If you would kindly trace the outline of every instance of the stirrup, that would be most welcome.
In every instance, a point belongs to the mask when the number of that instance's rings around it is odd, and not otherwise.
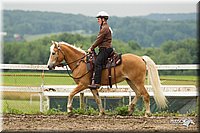
[[[89,87],[87,88],[94,89],[99,89],[100,87],[100,85],[98,84],[92,84],[87,86]]]

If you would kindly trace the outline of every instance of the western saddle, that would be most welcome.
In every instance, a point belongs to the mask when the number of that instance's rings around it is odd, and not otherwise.
[[[111,72],[111,68],[114,67],[114,78],[116,82],[116,77],[115,68],[116,66],[121,64],[122,60],[121,55],[123,54],[119,53],[119,54],[114,51],[113,51],[109,57],[106,62],[103,66],[103,69],[107,69],[108,71],[108,79],[110,88],[112,88],[112,79]],[[97,55],[96,55],[95,51],[93,51],[89,54],[88,54],[86,58],[87,68],[88,71],[92,71],[93,73],[91,80],[91,83],[93,79],[94,81],[94,65],[96,58]]]

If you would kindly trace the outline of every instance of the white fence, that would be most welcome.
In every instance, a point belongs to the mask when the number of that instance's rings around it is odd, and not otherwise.
[[[0,64],[0,69],[14,69],[29,70],[48,70],[47,65],[39,65],[23,64]],[[191,70],[197,69],[195,70],[199,69],[198,64],[178,64],[176,65],[156,65],[157,69],[160,70],[189,70],[193,69]],[[56,67],[55,70],[66,70],[66,67]]]
[[[53,85],[49,85],[49,86],[41,84],[41,86],[35,87],[22,87],[0,86],[0,91],[12,91],[33,92],[38,92],[38,93],[40,97],[40,110],[42,113],[43,109],[43,100],[42,96],[46,96],[47,100],[51,97],[55,96],[57,97],[68,96],[70,92],[75,86],[70,86],[64,85],[66,86]],[[164,91],[164,95],[167,96],[175,96],[180,97],[178,96],[194,97],[198,96],[197,90],[196,86],[192,85],[167,85],[163,86],[163,84],[161,87]],[[131,87],[124,85],[118,86],[119,89],[113,88],[116,91],[110,91],[106,92],[105,89],[106,91],[107,86],[102,87],[103,91],[100,91],[100,96],[107,97],[118,97],[129,96],[129,103],[131,100],[131,96],[133,96],[136,94],[129,88]],[[0,64],[0,69],[9,69],[9,70],[13,69],[17,70],[48,70],[47,65],[37,65],[17,64]],[[197,64],[186,64],[182,65],[157,65],[157,69],[160,70],[195,70],[199,69],[199,68]],[[147,85],[145,86],[149,92],[150,96],[153,96],[153,93],[151,91],[151,86]],[[83,92],[85,96],[92,96],[92,93],[88,90],[86,90]],[[53,88],[57,90],[56,92],[49,92],[43,90],[48,88]],[[62,68],[63,67],[56,67],[55,71],[56,70],[67,70],[66,67]],[[77,96],[81,95],[80,94],[80,93],[76,95]]]

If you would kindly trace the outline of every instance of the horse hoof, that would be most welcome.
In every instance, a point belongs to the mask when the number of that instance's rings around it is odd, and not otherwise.
[[[69,112],[67,113],[68,117],[74,116],[73,115],[73,113],[71,112]]]
[[[150,113],[145,113],[145,117],[151,117],[153,115]]]
[[[72,107],[68,107],[67,110],[68,113],[71,113],[73,109]]]
[[[104,116],[105,114],[105,112],[101,112],[100,111],[99,116]]]
[[[133,114],[134,110],[134,105],[129,105],[128,110],[128,116],[131,116]]]
[[[128,116],[132,116],[132,112],[130,112],[129,111]]]
[[[133,114],[133,110],[129,110],[128,112],[128,116],[131,116]]]

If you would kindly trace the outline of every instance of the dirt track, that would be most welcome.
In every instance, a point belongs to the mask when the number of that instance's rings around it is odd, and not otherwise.
[[[9,114],[3,116],[3,131],[21,131],[25,132],[30,131],[35,131],[42,132],[40,131],[51,132],[59,131],[72,132],[80,131],[83,132],[87,132],[91,131],[92,132],[96,131],[101,132],[129,132],[127,131],[134,132],[198,132],[198,117],[150,117],[148,118],[136,116],[97,116],[75,115],[71,116],[63,115],[7,115]],[[196,124],[192,124],[187,127],[182,125],[183,119],[189,118]]]

